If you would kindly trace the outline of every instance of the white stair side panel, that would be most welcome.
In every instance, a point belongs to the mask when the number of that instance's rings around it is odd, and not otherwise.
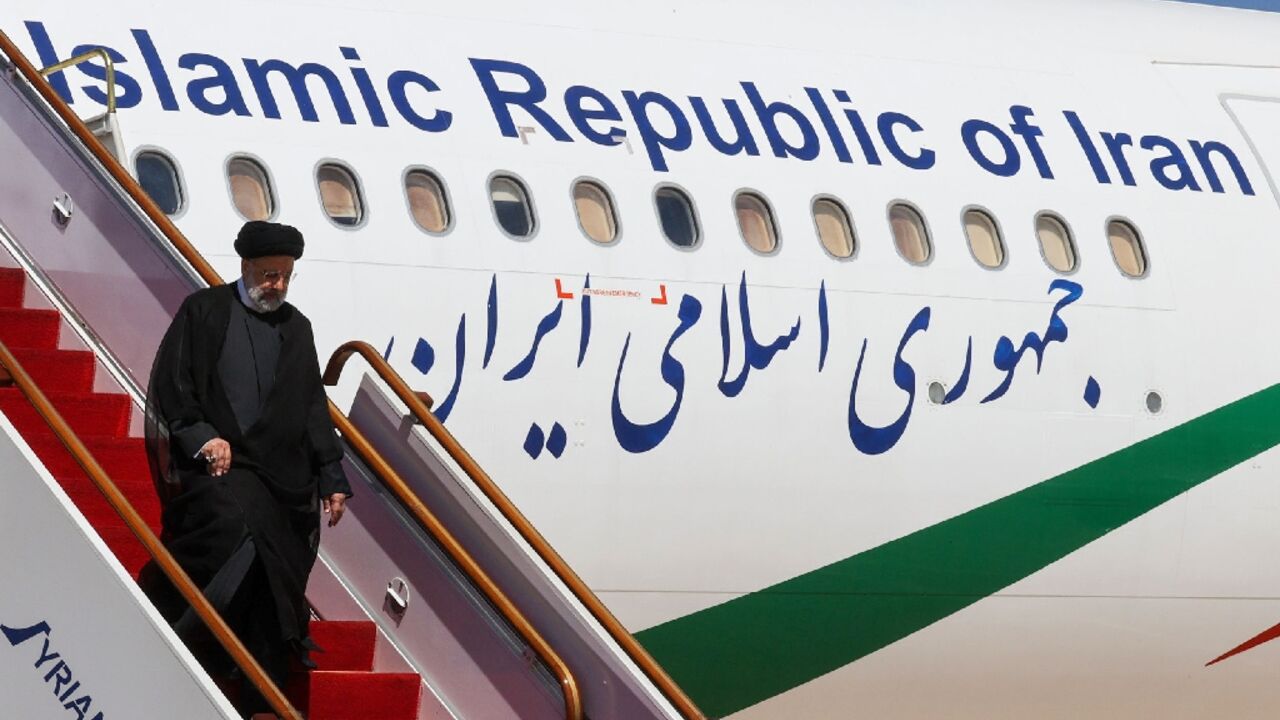
[[[239,717],[163,620],[4,415],[0,413],[0,474],[4,491],[0,503],[0,678],[5,716],[33,720],[65,718],[76,712],[87,718],[173,718],[176,711],[187,720]]]

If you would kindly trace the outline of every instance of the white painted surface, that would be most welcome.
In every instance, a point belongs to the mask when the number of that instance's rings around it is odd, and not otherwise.
[[[100,712],[103,718],[168,719],[177,716],[192,720],[239,717],[149,603],[4,416],[0,414],[0,467],[4,468],[4,501],[0,503],[0,570],[4,590],[0,595],[0,624],[15,632],[45,622],[50,630],[14,645],[0,633],[0,716],[28,720],[63,720],[77,711],[64,706],[72,703],[90,719]],[[58,687],[69,666],[71,679]],[[43,655],[60,654],[41,663]]]
[[[1280,97],[1276,16],[1145,0],[831,3],[697,2],[629,8],[570,0],[536,4],[500,1],[445,8],[406,2],[225,3],[193,24],[190,9],[124,1],[104,21],[80,3],[0,10],[0,25],[30,51],[22,20],[42,20],[64,56],[77,43],[102,42],[122,50],[148,94],[121,118],[131,144],[164,147],[178,158],[192,200],[178,222],[224,274],[236,272],[229,242],[241,222],[228,201],[222,169],[229,154],[247,152],[266,162],[277,185],[281,220],[301,226],[309,244],[292,297],[315,321],[321,353],[354,336],[383,348],[394,335],[393,366],[441,402],[455,377],[453,338],[466,312],[464,383],[449,426],[547,537],[632,629],[644,628],[773,584],[939,522],[1146,438],[1276,382],[1280,342],[1258,319],[1279,305],[1276,203],[1262,182],[1275,160],[1246,153],[1247,136],[1268,154],[1274,115],[1252,107],[1245,132],[1224,112],[1222,94]],[[998,595],[749,713],[765,716],[987,716],[1089,712],[1126,717],[1141,707],[1236,712],[1273,699],[1247,668],[1272,647],[1209,671],[1186,669],[1271,624],[1280,577],[1253,569],[1277,543],[1276,526],[1203,502],[1224,492],[1239,510],[1269,506],[1268,487],[1238,483],[1234,470]],[[500,136],[467,58],[498,58],[527,64],[549,85],[546,106],[567,127],[560,95],[573,83],[599,87],[617,104],[622,89],[743,100],[737,82],[753,79],[769,98],[802,104],[802,87],[847,88],[860,112],[903,111],[919,119],[940,163],[929,172],[835,162],[828,151],[812,163],[772,158],[749,111],[761,158],[723,157],[698,142],[659,174],[636,152],[533,134],[527,143]],[[1223,141],[1235,150],[1257,193],[1246,197],[1223,172],[1227,192],[1174,192],[1153,183],[1145,153],[1129,148],[1137,185],[1096,182],[1061,112],[1077,110],[1093,132],[1121,132]],[[978,402],[1002,377],[990,360],[997,338],[1043,331],[1050,303],[1031,219],[1046,208],[1061,213],[1075,234],[1085,295],[1067,314],[1070,342],[1050,348],[1038,374],[1026,360],[1009,394],[992,405]],[[281,84],[283,120],[265,119],[243,70],[242,58],[323,62],[343,81],[359,122],[341,127],[318,90],[318,123],[302,123]],[[674,348],[690,383],[676,428],[659,448],[636,456],[618,448],[608,405],[623,342],[631,344],[618,395],[631,418],[651,422],[669,407],[673,394],[657,373],[680,296],[699,297],[703,318]],[[967,117],[1006,123],[1013,102],[1035,107],[1054,181],[1032,174],[996,178],[973,166],[955,131]],[[900,412],[907,395],[890,382],[894,348],[908,319],[926,304],[934,309],[931,327],[905,350],[920,385],[910,429],[893,451],[872,457],[851,448],[846,424],[851,377],[861,343],[869,343],[858,409],[871,424],[884,425]],[[447,134],[370,127],[347,71],[358,64],[381,82],[396,68],[427,72],[443,89],[417,101],[457,114]],[[528,379],[508,383],[501,376],[527,353],[535,325],[555,304],[554,279],[577,293],[587,272],[594,287],[652,291],[664,282],[672,305],[597,297],[590,351],[578,366],[578,302],[544,343]],[[735,291],[745,270],[756,334],[766,342],[802,318],[801,338],[730,400],[715,388],[723,359],[716,324],[721,292],[728,291],[731,375],[743,363]],[[359,231],[338,229],[319,214],[312,171],[322,157],[347,161],[364,181],[369,218]],[[210,74],[177,69],[177,57],[192,51],[225,58],[252,116],[201,115],[186,100],[187,83]],[[404,212],[402,171],[420,162],[441,172],[456,218],[447,238],[423,235]],[[519,173],[535,198],[541,229],[529,242],[513,242],[494,226],[483,183],[496,169]],[[566,196],[573,178],[600,177],[614,194],[625,233],[615,247],[600,248],[583,239]],[[652,210],[652,187],[670,180],[692,193],[706,238],[697,253],[673,251],[661,238]],[[744,249],[730,209],[733,191],[756,188],[772,201],[782,230],[781,252],[765,258]],[[814,240],[807,203],[818,192],[838,195],[850,208],[861,249],[850,263],[832,261]],[[886,204],[901,197],[919,206],[938,250],[928,268],[906,266],[893,249],[884,217]],[[1006,235],[1008,267],[991,273],[971,261],[959,223],[961,208],[976,203],[990,209]],[[1117,214],[1135,222],[1147,243],[1152,272],[1140,282],[1121,277],[1110,257],[1103,228]],[[129,33],[148,29],[174,84],[181,111],[162,111]],[[530,425],[559,421],[571,432],[564,458],[532,460],[520,447]],[[944,408],[924,403],[924,384],[955,381],[971,337],[975,363],[968,396]],[[815,299],[820,282],[828,289],[832,332],[827,368],[818,374]],[[498,278],[501,327],[491,363],[482,369],[486,292]],[[435,347],[435,364],[424,377],[410,361],[419,337]],[[1026,693],[1007,705],[975,683],[990,678]],[[69,72],[78,112],[97,111],[82,90],[95,82]],[[1089,375],[1102,382],[1102,402],[1091,411],[1080,396]],[[1141,403],[1153,388],[1165,396],[1165,411],[1150,417]],[[1244,705],[1209,703],[1233,683]],[[1068,678],[1074,704],[1056,695],[1055,678]],[[1204,540],[1182,555],[1169,554],[1192,533]],[[1054,594],[1054,599],[1022,599],[1023,585]],[[342,61],[338,46],[359,48],[361,63]],[[1231,624],[1215,616],[1248,606]],[[282,36],[280,25],[311,30]]]

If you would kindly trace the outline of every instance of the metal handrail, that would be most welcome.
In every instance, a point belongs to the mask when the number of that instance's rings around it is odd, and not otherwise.
[[[701,720],[705,717],[693,702],[587,586],[429,409],[430,403],[423,402],[422,394],[411,390],[403,379],[370,344],[360,341],[350,341],[339,347],[332,355],[324,373],[324,382],[331,386],[336,385],[347,360],[354,354],[360,354],[448,454],[575,596],[672,704],[689,720]]]
[[[153,532],[147,524],[24,369],[4,343],[0,341],[0,365],[7,375],[0,374],[0,381],[12,380],[87,474],[93,483],[141,543],[167,577],[250,681],[264,697],[277,715],[288,720],[304,720],[302,716],[279,689]]]
[[[333,418],[338,430],[348,441],[362,459],[411,516],[439,545],[537,655],[556,678],[565,697],[566,717],[570,720],[583,720],[582,697],[575,677],[566,664],[519,609],[488,575],[391,466],[372,446],[343,413],[337,413]]]
[[[14,65],[149,219],[200,279],[210,286],[223,284],[223,279],[185,237],[172,221],[140,187],[120,162],[102,144],[79,117],[75,114],[6,34],[0,31],[0,50],[13,61]],[[525,639],[557,677],[565,697],[566,714],[569,720],[580,720],[582,716],[581,696],[575,678],[566,665],[505,595],[489,580],[491,589],[500,600],[490,599],[516,630],[529,635]],[[427,509],[334,403],[328,400],[330,417],[348,442],[410,512],[417,516],[415,505],[433,519]],[[436,520],[441,535],[432,534],[444,548],[449,540],[465,556],[465,551]],[[470,565],[483,576],[479,566],[471,559]]]
[[[104,48],[95,48],[40,70],[41,77],[47,78],[51,75],[87,61],[96,57],[100,58],[104,61],[107,90],[107,114],[116,113],[116,92],[115,71],[112,59]]]
[[[185,238],[172,221],[141,188],[117,158],[112,155],[82,120],[66,103],[5,33],[0,30],[0,51],[11,60],[18,71],[54,111],[69,129],[143,213],[169,241],[200,278],[210,284],[221,284],[221,279],[211,266]]]

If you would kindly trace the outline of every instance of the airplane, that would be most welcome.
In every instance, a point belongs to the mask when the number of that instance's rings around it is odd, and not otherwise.
[[[48,83],[84,119],[114,104],[112,147],[148,194],[224,278],[239,272],[230,241],[246,219],[271,219],[300,227],[308,244],[289,298],[313,320],[321,356],[353,337],[372,344],[410,384],[435,398],[434,412],[573,569],[709,718],[1271,717],[1280,701],[1273,671],[1280,645],[1280,573],[1275,567],[1280,342],[1267,325],[1280,257],[1280,8],[1262,1],[1229,8],[1168,0],[802,3],[661,3],[623,8],[571,0],[463,5],[226,2],[207,9],[124,0],[106,7],[75,2],[0,7],[0,27],[38,68],[102,47],[114,62],[111,88],[100,59],[49,74]],[[339,407],[355,403],[360,389],[350,381],[333,390]]]

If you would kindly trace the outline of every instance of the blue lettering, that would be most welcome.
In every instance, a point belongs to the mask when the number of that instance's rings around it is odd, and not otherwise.
[[[847,146],[830,110],[821,94],[816,88],[806,87],[805,91],[819,116],[835,151],[839,161],[845,163],[851,163],[852,159],[849,153]]]
[[[265,117],[280,120],[281,114],[270,84],[270,74],[275,73],[285,78],[293,94],[301,119],[307,122],[319,122],[318,116],[307,85],[307,79],[314,77],[319,78],[326,86],[340,123],[350,125],[356,122],[349,102],[339,80],[332,70],[317,63],[304,63],[296,67],[279,59],[257,60],[246,57],[243,62],[256,92]]]
[[[51,629],[47,622],[40,622],[29,627],[23,628],[13,628],[0,624],[0,631],[8,642],[15,647],[41,634],[50,635]],[[48,646],[46,641],[46,651]]]
[[[755,141],[746,123],[744,115],[737,102],[731,99],[722,100],[725,110],[734,129],[735,139],[730,143],[718,130],[703,99],[696,96],[689,97],[692,108],[706,138],[714,149],[728,157],[745,152],[748,156],[759,156],[759,151]]]
[[[1189,189],[1198,193],[1201,189],[1184,155],[1178,146],[1171,139],[1149,134],[1141,139],[1140,146],[1146,150],[1164,149],[1165,155],[1154,158],[1150,163],[1151,172],[1156,181],[1164,187],[1171,190]],[[1170,176],[1169,169],[1177,170],[1177,176]]]
[[[150,75],[162,108],[167,111],[177,111],[179,108],[170,79],[148,31],[144,29],[133,29],[131,32]]]
[[[992,123],[979,119],[971,119],[962,124],[961,132],[965,147],[976,162],[989,173],[1004,177],[1014,176],[1020,168],[1020,157],[1016,148],[1009,136]],[[1001,146],[1004,157],[1002,161],[993,160],[983,151],[977,139],[978,133],[984,133],[997,140]]]
[[[491,283],[488,295],[486,309],[487,316],[486,337],[482,368],[488,368],[495,346],[498,327],[498,299],[496,273],[491,277]]]
[[[439,86],[427,76],[408,70],[400,70],[391,74],[388,79],[388,88],[393,104],[402,117],[414,127],[427,132],[443,132],[452,125],[452,113],[445,110],[438,110],[430,117],[426,117],[415,111],[408,99],[406,91],[408,85],[414,84],[429,92],[439,91]]]
[[[1223,193],[1224,189],[1212,162],[1212,155],[1216,153],[1225,160],[1232,171],[1243,194],[1248,195],[1255,195],[1254,191],[1239,160],[1233,151],[1223,143],[1215,141],[1202,142],[1191,140],[1190,144],[1193,152],[1198,161],[1212,191],[1216,193]]]
[[[1096,180],[1099,184],[1111,184],[1109,175],[1097,149],[1093,142],[1089,133],[1077,114],[1072,111],[1062,111],[1089,163]]]
[[[764,130],[766,137],[775,156],[781,158],[789,156],[810,162],[818,156],[820,149],[819,139],[811,123],[796,107],[780,101],[766,103],[753,82],[742,82],[741,84]],[[801,146],[793,146],[783,138],[777,127],[777,118],[780,114],[788,117],[800,132],[803,139]]]
[[[844,114],[859,143],[864,158],[869,165],[880,165],[881,161],[877,150],[874,144],[872,137],[858,111],[852,108],[844,108]],[[850,96],[846,90],[834,90],[833,94],[838,101],[844,103],[850,102]]]
[[[535,460],[540,456],[545,446],[546,442],[545,434],[539,425],[536,423],[532,423],[522,447],[531,458]]]
[[[47,662],[57,659],[61,657],[60,653],[54,652],[50,654],[50,634],[46,631],[46,636],[43,641],[43,645],[39,657],[34,665],[35,668],[38,669]]]
[[[540,344],[546,335],[557,327],[561,319],[563,308],[563,300],[559,300],[552,311],[545,316],[538,324],[531,347],[526,356],[508,371],[503,377],[503,381],[511,381],[523,378],[532,370]]]
[[[722,285],[722,302],[720,318],[720,327],[722,343],[722,373],[717,386],[726,397],[735,397],[743,390],[751,369],[763,370],[771,363],[777,353],[788,348],[798,337],[801,322],[799,318],[789,332],[779,336],[767,346],[761,345],[754,335],[750,313],[747,285],[744,271],[741,279],[738,296],[738,300],[742,329],[744,359],[742,368],[734,380],[726,380],[730,355],[730,336],[727,305],[727,290]]]
[[[621,122],[623,118],[615,104],[601,92],[588,86],[576,85],[568,88],[564,96],[566,109],[571,120],[584,137],[593,142],[601,145],[612,146],[619,144],[626,130],[614,124],[601,132],[591,126],[591,121],[598,120],[613,122]],[[584,101],[593,101],[596,107],[590,108],[584,106]]]
[[[1052,179],[1054,176],[1038,140],[1044,134],[1039,128],[1029,123],[1028,119],[1034,114],[1030,107],[1015,105],[1010,107],[1010,114],[1014,121],[1010,126],[1011,131],[1022,138],[1034,162],[1041,177],[1045,179]]]
[[[671,351],[676,341],[699,320],[701,313],[701,303],[691,295],[684,294],[678,312],[679,324],[666,345],[661,362],[661,375],[665,383],[675,391],[676,396],[672,406],[664,416],[653,423],[643,424],[634,423],[627,418],[622,410],[619,391],[621,376],[628,352],[631,336],[628,332],[620,358],[613,391],[611,411],[615,437],[623,449],[634,454],[651,450],[663,441],[671,431],[682,404],[685,388],[685,374],[683,364],[672,356]]]
[[[572,138],[537,104],[546,99],[547,91],[545,83],[531,68],[517,63],[499,60],[471,58],[470,63],[490,104],[494,116],[502,135],[508,137],[518,137],[518,132],[510,110],[511,105],[520,107],[557,141],[572,142]],[[495,73],[515,75],[525,80],[528,89],[521,91],[505,91],[499,88]]]
[[[351,67],[351,72],[371,119],[372,124],[376,127],[387,127],[388,123],[383,108],[374,88],[368,72],[365,68]],[[354,61],[360,59],[357,51],[350,47],[340,47],[340,51],[345,59]]]
[[[63,686],[69,684],[72,676],[72,671],[69,665],[66,664],[65,660],[60,660],[44,675],[44,681],[47,682],[53,680],[55,684],[54,694],[56,695],[60,693]]]
[[[1125,185],[1132,186],[1137,185],[1124,152],[1124,147],[1132,145],[1132,137],[1126,133],[1114,133],[1102,132],[1100,135],[1117,169],[1118,174]]]
[[[818,372],[822,372],[825,366],[828,351],[830,330],[829,329],[828,307],[827,296],[825,288],[825,280],[823,280],[820,287],[818,302],[819,334],[820,334],[819,355]]]
[[[669,169],[662,149],[680,152],[688,149],[692,142],[692,132],[688,120],[673,101],[660,93],[649,91],[638,94],[632,91],[623,91],[623,96],[631,113],[653,169],[664,173]],[[648,113],[648,108],[652,105],[658,105],[667,113],[671,120],[673,130],[671,135],[663,135],[655,129]]]
[[[1028,350],[1036,355],[1036,372],[1039,373],[1043,362],[1044,352],[1050,343],[1067,341],[1068,335],[1068,326],[1060,317],[1060,313],[1064,308],[1078,300],[1084,291],[1081,285],[1064,279],[1058,279],[1051,282],[1048,293],[1058,290],[1065,291],[1066,295],[1056,303],[1051,313],[1048,325],[1043,335],[1032,332],[1027,333],[1020,347],[1015,350],[1012,340],[1005,335],[998,339],[992,360],[996,368],[1005,372],[1006,376],[1000,385],[984,398],[981,403],[990,402],[1003,396],[1012,384],[1019,361]]]
[[[882,140],[890,154],[906,167],[919,170],[930,169],[935,163],[936,155],[933,150],[922,147],[917,155],[911,155],[903,149],[895,134],[895,126],[902,126],[914,133],[923,131],[922,126],[912,118],[902,113],[890,111],[881,114],[878,119],[878,127]]]
[[[449,392],[444,400],[433,412],[442,424],[446,422],[456,402],[461,387],[465,362],[465,339],[466,317],[465,313],[461,315],[455,338],[455,377]]]
[[[884,427],[869,426],[859,418],[856,408],[856,396],[868,342],[864,339],[851,388],[848,415],[848,426],[850,437],[855,447],[864,454],[875,455],[888,451],[901,439],[908,425],[914,403],[916,387],[916,375],[913,367],[902,359],[902,354],[910,339],[917,333],[928,329],[930,317],[930,307],[925,307],[916,314],[904,332],[895,355],[893,374],[895,385],[907,393],[908,397],[904,410],[894,422]]]
[[[201,66],[211,68],[215,73],[211,76],[190,81],[187,85],[187,96],[195,108],[208,115],[219,116],[232,112],[239,116],[251,116],[232,70],[226,62],[216,56],[197,53],[189,53],[181,56],[178,62],[180,69],[194,70]],[[221,91],[222,100],[212,100],[206,94],[212,90]]]
[[[577,360],[577,367],[581,367],[590,342],[592,322],[591,296],[583,291],[580,302],[581,319],[582,323],[580,332],[579,349]],[[585,277],[584,290],[590,289],[590,273]]]
[[[946,393],[942,404],[949,404],[963,396],[968,386],[971,372],[972,362],[972,354],[973,340],[971,335],[968,340],[965,361],[961,374],[952,388]]]
[[[59,56],[42,22],[26,21],[25,25],[36,49],[41,67],[48,67],[60,62]],[[72,104],[73,100],[69,85],[65,77],[64,70],[50,75],[47,79],[59,96],[68,104]]]
[[[83,720],[91,710],[92,697],[86,695],[64,705],[64,709],[69,709],[76,712],[76,720]]]

